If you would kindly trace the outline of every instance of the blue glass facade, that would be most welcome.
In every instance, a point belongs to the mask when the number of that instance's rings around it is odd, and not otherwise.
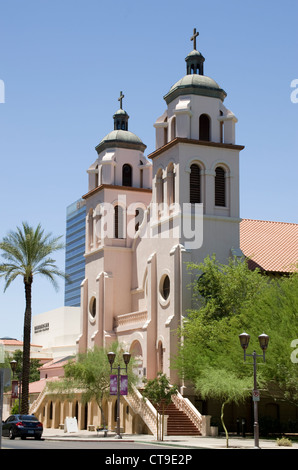
[[[85,276],[85,260],[84,256],[85,250],[85,219],[86,215],[85,202],[84,200],[79,200],[67,207],[66,216],[66,240],[65,263],[65,271],[71,281],[65,281],[65,295],[64,302],[65,306],[71,306],[76,307],[80,306],[80,286]]]

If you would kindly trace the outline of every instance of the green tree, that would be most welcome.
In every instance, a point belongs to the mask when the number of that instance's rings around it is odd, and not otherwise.
[[[251,335],[251,349],[258,349],[257,339],[259,334],[265,332],[269,337],[269,345],[266,354],[266,367],[259,367],[258,374],[259,380],[264,388],[274,397],[279,397],[298,406],[298,361],[297,357],[298,339],[298,273],[293,273],[292,275],[283,277],[270,284],[260,297],[255,299],[253,308],[244,308],[240,314],[239,321],[245,331]]]
[[[194,382],[205,368],[214,367],[235,371],[236,364],[235,357],[239,356],[239,344],[238,335],[243,332],[242,320],[240,316],[241,311],[246,311],[252,308],[257,299],[268,289],[268,279],[257,271],[250,271],[245,261],[233,259],[226,265],[220,264],[214,256],[205,258],[204,263],[188,265],[193,277],[192,287],[193,291],[193,309],[189,311],[180,331],[180,342],[179,353],[175,363],[183,377]],[[243,374],[242,361],[236,373]]]
[[[249,306],[253,304],[255,298],[266,289],[269,281],[267,277],[260,275],[260,271],[257,269],[253,271],[249,269],[247,261],[236,257],[230,258],[228,264],[222,264],[217,261],[215,255],[206,257],[203,263],[196,264],[191,262],[188,266],[188,270],[192,273],[194,280],[192,284],[193,294],[194,310],[201,309],[207,319],[209,318],[214,320],[233,315],[238,315],[245,306]]]
[[[268,350],[266,354],[266,363],[258,366],[257,380],[259,388],[271,394],[274,398],[279,397],[298,405],[298,367],[294,357],[293,343],[297,331],[298,309],[298,273],[278,279],[271,279],[257,271],[249,271],[246,261],[233,259],[226,265],[222,265],[216,261],[215,257],[207,258],[202,264],[190,266],[193,277],[193,292],[194,308],[189,312],[181,329],[181,338],[179,352],[176,363],[181,376],[192,381],[199,395],[220,400],[223,406],[230,401],[238,402],[250,394],[253,386],[253,367],[248,361],[244,364],[238,336],[245,330],[251,337],[249,349],[259,351],[258,336],[265,332],[270,337]]]
[[[200,395],[204,400],[209,398],[217,400],[221,402],[221,421],[226,437],[226,446],[229,447],[229,435],[224,420],[224,409],[226,404],[233,402],[237,404],[244,400],[251,395],[251,379],[246,377],[240,377],[231,371],[213,366],[214,367],[206,367],[196,379],[195,385],[196,389],[200,391]]]
[[[16,361],[16,365],[15,376],[19,377],[22,372],[23,356],[23,352],[20,350],[16,350],[12,355],[7,357],[6,360],[7,367],[10,367],[10,363],[12,360]],[[34,359],[30,358],[30,366],[29,383],[37,381],[40,379],[40,374],[39,369],[42,365],[38,359]]]
[[[119,364],[124,367],[121,348],[117,342],[108,347],[109,351],[106,348],[95,348],[84,353],[80,353],[77,358],[69,361],[64,368],[66,376],[58,382],[48,383],[49,390],[58,394],[70,397],[74,396],[75,391],[79,390],[82,394],[82,400],[85,404],[94,399],[101,411],[102,419],[102,423],[105,428],[106,425],[103,404],[103,400],[109,397],[110,393],[110,377],[111,371],[107,356],[108,351],[116,352],[115,364]],[[129,389],[136,383],[136,377],[133,372],[134,362],[132,358],[128,366],[127,372]]]
[[[171,403],[172,396],[177,394],[177,385],[171,386],[171,385],[166,375],[159,372],[156,378],[150,380],[144,379],[145,386],[143,392],[143,396],[149,400],[156,408],[158,412],[157,417],[156,426],[157,424],[157,440],[163,440],[164,432],[164,415],[166,407]],[[161,426],[159,426],[159,414],[161,410],[162,417]]]
[[[28,414],[29,392],[30,356],[31,325],[32,309],[32,286],[33,280],[37,274],[39,274],[49,279],[57,290],[56,276],[60,276],[65,277],[65,274],[59,270],[55,263],[55,260],[51,257],[54,252],[63,248],[63,244],[60,241],[61,237],[52,237],[52,234],[45,234],[39,223],[36,229],[27,224],[29,223],[23,222],[21,227],[17,227],[16,231],[9,232],[0,243],[1,254],[5,261],[0,266],[0,277],[3,277],[5,281],[4,292],[8,287],[19,276],[23,279],[25,292],[25,306],[23,336],[23,355],[22,378],[22,398],[21,413]]]

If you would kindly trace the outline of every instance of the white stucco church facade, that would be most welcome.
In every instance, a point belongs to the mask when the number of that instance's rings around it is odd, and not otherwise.
[[[186,74],[172,86],[164,97],[165,111],[155,122],[156,149],[145,157],[146,146],[139,137],[129,130],[129,117],[123,106],[124,95],[120,92],[120,105],[113,117],[113,129],[96,145],[96,157],[87,170],[88,186],[82,206],[86,206],[85,241],[85,276],[81,284],[81,306],[58,309],[33,318],[33,342],[43,347],[43,351],[54,359],[41,368],[41,380],[31,385],[31,411],[48,427],[56,428],[64,425],[66,417],[77,417],[79,429],[92,429],[103,424],[102,413],[95,401],[84,403],[78,390],[74,399],[48,393],[47,382],[64,375],[63,366],[68,357],[95,347],[107,347],[115,340],[134,357],[138,367],[139,378],[154,379],[159,371],[165,373],[172,383],[179,385],[179,394],[173,398],[174,406],[185,415],[195,429],[190,430],[189,424],[174,425],[169,408],[168,434],[192,433],[205,435],[210,433],[210,414],[217,413],[216,407],[198,411],[192,387],[180,380],[171,362],[177,353],[179,340],[177,332],[192,305],[191,277],[187,267],[189,263],[200,263],[209,255],[215,254],[219,263],[227,263],[231,256],[243,256],[240,246],[247,257],[255,253],[252,268],[259,267],[265,272],[281,274],[294,270],[290,267],[297,258],[297,225],[247,220],[241,221],[239,211],[239,158],[243,146],[236,143],[236,116],[225,105],[226,93],[213,78],[204,75],[204,57],[197,49],[196,43],[198,34],[195,29],[192,38],[193,48],[186,58]],[[126,433],[157,433],[156,422],[157,410],[145,400],[136,386],[120,402],[120,423]],[[102,401],[109,431],[116,427],[116,396],[108,396]]]
[[[179,394],[173,398],[173,406],[186,416],[187,424],[176,424],[176,411],[166,427],[166,433],[179,434],[183,433],[210,434],[210,415],[203,415],[194,405],[195,398],[190,386],[182,382],[171,362],[178,350],[179,339],[177,331],[191,306],[192,293],[190,288],[191,278],[187,267],[189,263],[198,263],[214,253],[220,263],[226,263],[231,256],[243,256],[240,247],[239,187],[239,155],[244,146],[236,144],[235,135],[236,117],[224,104],[226,93],[214,80],[204,74],[204,57],[196,48],[197,33],[195,29],[192,38],[193,48],[186,58],[186,74],[172,86],[164,97],[166,111],[155,121],[156,149],[145,157],[146,146],[139,137],[129,130],[129,117],[123,106],[124,95],[120,92],[120,106],[113,116],[113,129],[96,146],[96,157],[87,170],[88,176],[88,189],[83,197],[86,209],[85,238],[85,276],[81,284],[81,306],[75,310],[79,317],[79,332],[76,342],[76,353],[83,353],[95,347],[107,347],[116,340],[134,357],[141,385],[142,378],[153,379],[159,371],[167,375],[171,383],[179,386]],[[45,383],[62,364],[58,361],[43,366],[39,393],[29,409],[43,421],[45,427],[57,427],[63,424],[66,417],[77,416],[79,429],[91,429],[102,424],[102,414],[96,402],[83,403],[79,391],[73,401],[49,394]],[[137,386],[119,401],[121,427],[128,433],[156,433],[157,410],[142,396]],[[104,398],[103,408],[109,430],[114,430],[116,425],[116,397]],[[43,331],[46,319],[37,319],[35,341],[43,340],[51,351],[56,346],[48,340],[53,333],[50,321],[47,333]]]
[[[156,150],[147,157],[143,154],[146,147],[139,137],[128,130],[129,116],[123,108],[124,94],[120,93],[120,108],[114,115],[114,128],[96,147],[97,157],[88,170],[89,186],[84,198],[86,202],[86,225],[85,278],[81,287],[81,321],[78,351],[83,352],[94,346],[106,346],[116,338],[138,360],[140,377],[154,378],[159,370],[163,372],[174,382],[178,381],[176,373],[170,366],[172,357],[177,351],[177,330],[191,305],[190,276],[186,266],[190,262],[202,262],[206,256],[215,253],[219,262],[227,262],[231,255],[241,256],[239,234],[239,154],[244,147],[235,143],[236,116],[223,104],[227,93],[211,78],[204,75],[204,57],[196,48],[197,33],[194,29],[193,49],[186,58],[186,74],[165,94],[165,112],[155,121]]]

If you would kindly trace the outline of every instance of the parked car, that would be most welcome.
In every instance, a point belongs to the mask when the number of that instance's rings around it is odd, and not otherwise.
[[[26,415],[16,414],[8,417],[2,424],[2,435],[13,439],[16,437],[21,437],[21,439],[25,439],[27,437],[33,437],[36,439],[40,439],[42,435],[43,431],[43,426],[34,415]]]

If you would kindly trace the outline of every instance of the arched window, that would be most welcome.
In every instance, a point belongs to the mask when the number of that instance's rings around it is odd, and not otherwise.
[[[132,167],[128,164],[124,164],[122,168],[122,185],[125,186],[132,186]]]
[[[143,220],[144,216],[144,210],[140,207],[136,209],[135,214],[135,232],[137,232]]]
[[[220,143],[223,143],[224,141],[224,124],[222,120],[221,120],[219,124],[220,124]],[[223,112],[221,110],[220,112],[220,116],[223,116]]]
[[[175,203],[175,177],[174,166],[172,163],[168,166],[167,171],[167,193],[168,191],[167,197],[167,201],[169,205],[170,207],[170,205]]]
[[[123,209],[121,206],[117,205],[116,205],[114,209],[114,238],[120,239],[124,238],[124,218]]]
[[[164,190],[163,183],[164,185],[163,178],[163,174],[161,169],[157,172],[156,179],[156,184],[157,198],[157,202],[158,204],[162,204],[164,201]]]
[[[143,188],[143,168],[140,168],[140,188]],[[143,166],[143,163],[140,159],[139,165],[142,166]]]
[[[176,117],[173,117],[171,121],[171,140],[175,139],[176,137]]]
[[[210,141],[210,119],[208,115],[206,114],[202,114],[199,119],[199,139],[205,141]]]
[[[226,206],[226,194],[225,169],[220,166],[215,169],[215,205],[218,206]]]
[[[88,214],[87,217],[87,244],[88,250],[92,250],[94,243],[94,226],[93,209],[90,209]]]
[[[190,168],[191,172],[190,173],[190,203],[200,203],[201,201],[201,180],[200,169],[199,165],[195,164],[192,164]]]
[[[168,139],[168,132],[167,125],[164,128],[164,146],[167,143]],[[167,124],[167,116],[164,120],[165,123]]]
[[[99,173],[98,164],[95,169],[95,187],[98,187],[99,183]]]

